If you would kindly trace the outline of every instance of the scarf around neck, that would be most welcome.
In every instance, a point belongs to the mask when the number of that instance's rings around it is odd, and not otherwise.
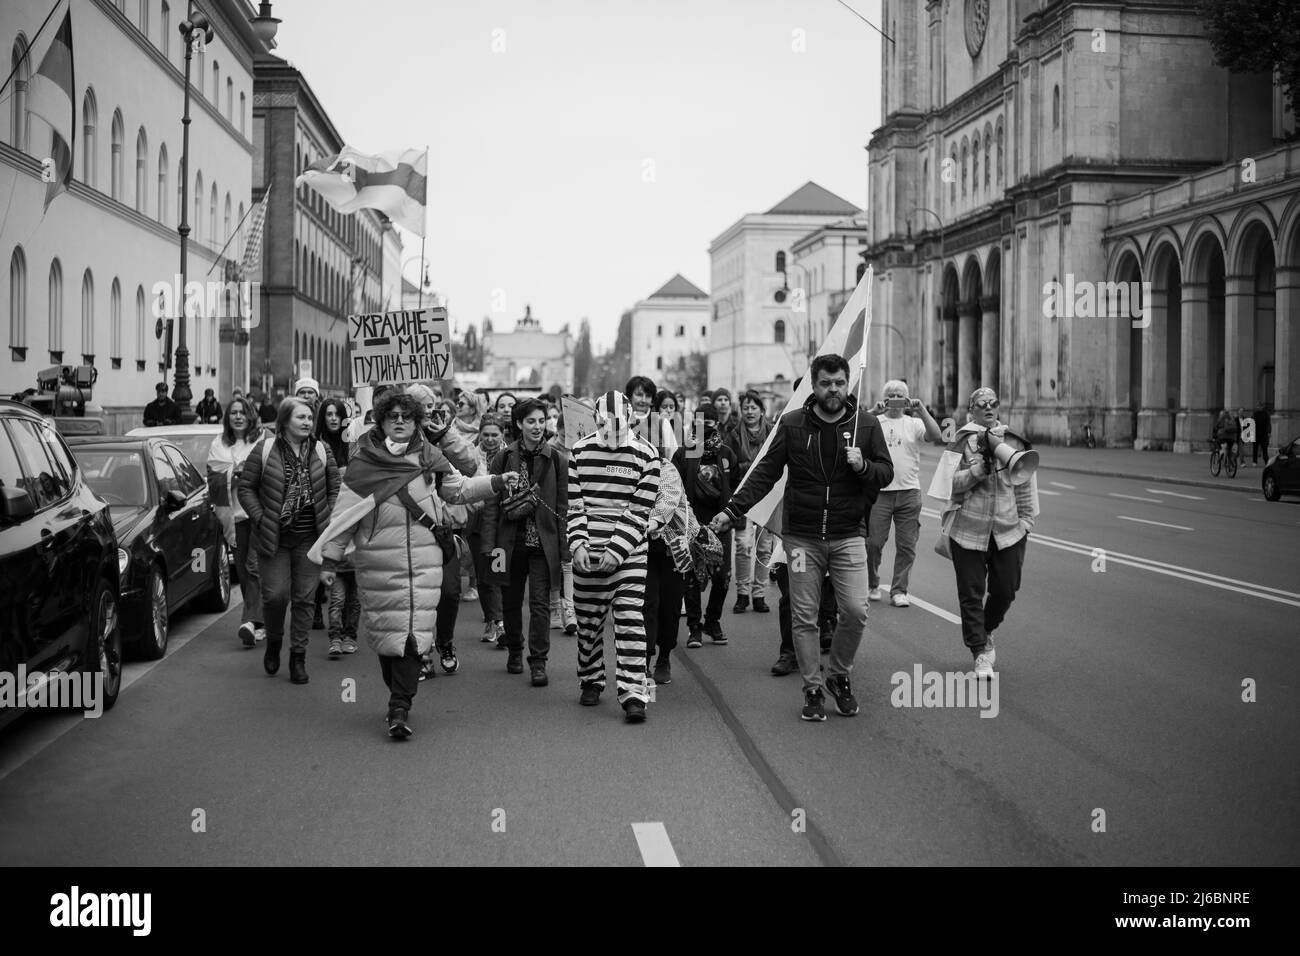
[[[388,449],[383,431],[376,427],[363,435],[350,459],[344,481],[361,499],[373,495],[377,503],[395,494],[419,474],[423,474],[431,484],[435,472],[447,474],[452,470],[449,462],[437,448],[425,440],[418,429],[407,446],[405,454],[396,456]],[[413,452],[417,454],[417,461],[412,463],[407,456]]]

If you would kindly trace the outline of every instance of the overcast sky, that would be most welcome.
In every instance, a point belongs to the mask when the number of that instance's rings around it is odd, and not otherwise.
[[[879,121],[879,35],[836,0],[285,0],[274,0],[274,14],[282,19],[276,52],[303,72],[347,143],[363,151],[430,145],[427,251],[433,288],[448,295],[458,330],[490,314],[497,329],[509,328],[527,303],[548,330],[589,317],[597,350],[612,343],[620,314],[678,272],[709,291],[708,243],[745,213],[762,212],[809,179],[863,208],[867,200],[867,140]],[[880,0],[847,0],[860,14],[879,24]],[[403,257],[419,258],[419,239],[410,237]],[[494,290],[503,290],[504,312],[494,314]],[[419,263],[411,261],[405,274],[416,279]]]

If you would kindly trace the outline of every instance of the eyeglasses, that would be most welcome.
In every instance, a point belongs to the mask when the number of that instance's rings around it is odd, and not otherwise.
[[[1000,408],[1000,400],[996,399],[983,399],[973,403],[973,407],[979,409],[985,409],[990,410]]]
[[[388,413],[385,420],[392,423],[400,423],[415,420],[415,416],[400,412]]]

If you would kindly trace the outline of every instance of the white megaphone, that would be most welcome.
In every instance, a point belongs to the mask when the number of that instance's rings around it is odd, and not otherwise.
[[[999,464],[999,470],[1006,470],[1010,472],[1010,480],[1013,485],[1020,485],[1030,480],[1039,465],[1039,454],[1034,450],[1015,451],[1005,442],[998,445],[993,452],[993,456]]]

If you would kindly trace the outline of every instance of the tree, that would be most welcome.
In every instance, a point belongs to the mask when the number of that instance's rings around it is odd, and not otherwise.
[[[1300,13],[1294,0],[1199,0],[1199,10],[1206,21],[1206,30],[1217,64],[1235,73],[1277,72],[1282,89],[1290,106],[1294,109],[1300,89]]]
[[[581,395],[587,394],[588,383],[592,368],[593,359],[591,347],[590,323],[585,316],[581,321],[574,357],[574,394]]]
[[[707,356],[700,352],[691,352],[678,367],[671,368],[662,373],[662,380],[656,379],[659,387],[693,398],[708,387],[707,374]]]

